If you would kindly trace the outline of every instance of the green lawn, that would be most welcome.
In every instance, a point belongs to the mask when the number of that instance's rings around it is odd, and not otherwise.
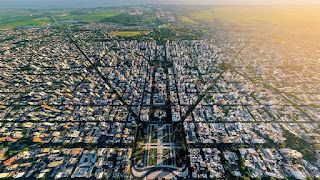
[[[157,149],[150,149],[149,151],[148,162],[148,166],[153,166],[157,165]]]
[[[170,151],[170,149],[163,149],[163,155],[162,160],[163,158],[163,164],[166,165],[172,165],[172,157]],[[169,158],[166,157],[167,155],[168,157]]]
[[[170,143],[172,138],[170,133],[169,132],[168,126],[165,126],[164,130],[163,128],[163,143]]]
[[[157,143],[158,135],[158,131],[155,129],[154,128],[151,132],[151,143]]]

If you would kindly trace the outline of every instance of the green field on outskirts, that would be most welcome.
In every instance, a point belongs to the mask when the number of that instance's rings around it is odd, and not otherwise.
[[[185,16],[182,16],[181,19],[182,22],[193,24],[199,24],[197,22]]]
[[[51,24],[53,23],[51,19],[47,13],[47,11],[41,10],[0,10],[0,29],[8,29],[21,27],[28,26],[33,27],[31,26],[39,27]],[[120,15],[122,12],[115,10],[108,9],[74,10],[49,10],[49,12],[56,16],[59,21],[77,21],[87,23],[95,22],[99,22],[103,21],[108,18]]]
[[[114,36],[136,36],[149,34],[149,31],[113,31],[109,33],[109,35]]]
[[[272,25],[281,27],[292,28],[297,30],[308,31],[320,31],[320,5],[310,6],[291,6],[230,6],[214,7],[212,11],[217,19],[245,25],[257,24]]]
[[[35,10],[36,11],[26,10],[0,10],[0,29],[7,29],[25,26],[43,26],[48,25],[52,23],[51,19],[45,15],[44,14],[43,12]]]
[[[58,16],[58,19],[62,21],[65,20],[77,21],[90,23],[91,22],[99,22],[106,18],[112,17],[115,16],[122,14],[121,12],[110,10],[98,10],[100,11],[86,12],[77,12],[65,13],[61,15]]]
[[[189,17],[194,20],[199,20],[207,22],[212,22],[213,20],[213,15],[212,10],[198,10],[200,11],[196,11],[189,13]]]

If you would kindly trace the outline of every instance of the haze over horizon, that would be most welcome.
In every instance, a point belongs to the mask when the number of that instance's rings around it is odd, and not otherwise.
[[[88,8],[103,7],[107,7],[127,5],[134,5],[157,4],[193,4],[204,5],[208,4],[215,5],[255,5],[290,4],[294,5],[299,4],[299,5],[304,4],[320,4],[320,0],[307,0],[309,1],[301,0],[242,0],[116,0],[118,1],[110,0],[49,0],[0,0],[0,9],[13,8]]]

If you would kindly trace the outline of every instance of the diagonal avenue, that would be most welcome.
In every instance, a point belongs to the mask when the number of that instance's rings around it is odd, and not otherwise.
[[[202,100],[206,95],[208,91],[212,89],[212,88],[222,76],[224,72],[225,72],[230,68],[228,68],[223,71],[221,71],[217,77],[215,79],[212,85],[211,83],[204,91],[199,94],[197,101],[190,105],[187,111],[184,115],[182,115],[180,123],[183,123],[185,120],[192,112]],[[232,64],[238,57],[245,48],[249,45],[249,41],[245,43],[233,57],[231,61]],[[225,66],[230,67],[230,64],[222,63]]]
[[[51,14],[49,14],[53,21],[57,24],[70,40],[76,47],[79,52],[84,56],[87,62],[89,62],[90,66],[85,66],[88,71],[91,72],[92,72],[93,69],[99,77],[104,81],[116,95],[118,99],[122,104],[122,105],[126,107],[129,112],[135,119],[138,124],[142,122],[139,117],[125,101],[122,97],[122,95],[119,91],[118,92],[116,87],[115,87],[110,83],[108,78],[102,74],[102,72],[98,69],[97,65],[81,48],[78,43],[77,43],[66,29],[62,29],[58,20],[50,13]]]

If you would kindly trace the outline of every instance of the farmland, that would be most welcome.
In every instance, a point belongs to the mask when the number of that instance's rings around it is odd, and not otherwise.
[[[8,29],[22,27],[40,27],[52,24],[53,23],[49,16],[47,11],[39,10],[0,10],[0,29]],[[80,10],[50,10],[49,12],[56,16],[61,22],[79,22],[84,23],[101,22],[111,17],[117,16],[122,14],[121,12],[114,9],[100,8],[102,9]]]
[[[63,20],[62,21],[66,20],[73,21],[77,21],[87,23],[95,22],[99,22],[106,18],[108,18],[122,14],[121,13],[121,12],[114,10],[104,9],[106,10],[100,9],[102,10],[84,11],[72,11],[69,13],[64,13],[59,16],[58,15],[59,20]]]
[[[43,26],[48,25],[52,22],[49,17],[47,17],[44,13],[40,11],[22,10],[17,11],[15,10],[1,10],[0,13],[0,29],[7,29],[19,27],[28,26]]]
[[[320,6],[276,6],[272,7],[268,6],[227,6],[223,7],[217,7],[213,8],[213,12],[215,16],[218,20],[222,20],[240,24],[244,25],[248,25],[253,23],[258,24],[263,24],[284,27],[291,28],[308,30],[315,31],[320,29]]]
[[[211,22],[213,21],[213,17],[212,10],[198,10],[200,11],[195,11],[190,13],[189,16],[191,19],[195,20],[199,20],[207,22]]]
[[[181,16],[181,21],[186,23],[195,24],[199,24],[197,22],[185,16],[183,16],[182,18]]]

